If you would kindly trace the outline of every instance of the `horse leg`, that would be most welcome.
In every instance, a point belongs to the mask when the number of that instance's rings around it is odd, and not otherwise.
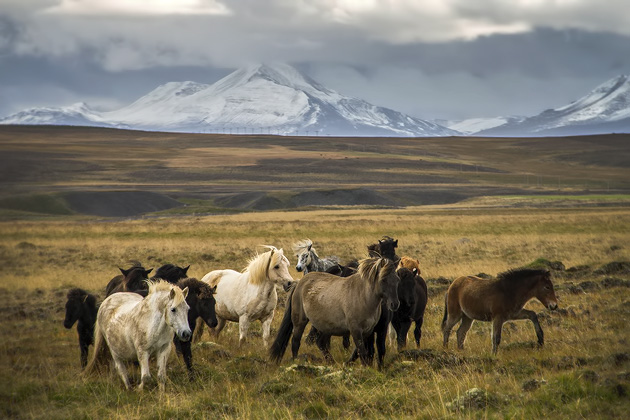
[[[411,320],[404,320],[397,323],[398,327],[396,330],[397,336],[397,346],[399,351],[406,347],[407,339],[407,335],[411,325]]]
[[[157,355],[158,377],[158,383],[160,392],[165,392],[165,385],[167,376],[166,375],[166,367],[168,359],[171,349],[170,343],[160,350]],[[148,358],[147,360],[147,366],[148,364]]]
[[[356,348],[348,362],[349,363],[356,360],[355,351],[361,359],[361,360],[364,365],[368,365],[369,357],[368,351],[366,347],[366,337],[364,337],[362,331],[358,330],[351,331],[351,334]]]
[[[114,364],[124,384],[126,389],[129,390],[131,386],[130,383],[126,367],[123,361],[117,357],[112,354],[112,359],[113,357]]]
[[[330,347],[331,337],[330,335],[326,335],[319,333],[316,343],[318,347],[322,353],[325,359],[329,363],[334,363],[334,360],[330,352]]]
[[[449,311],[447,318],[442,326],[443,336],[443,345],[445,348],[448,347],[448,343],[449,337],[453,327],[460,321],[463,315],[461,311],[457,314],[452,313],[454,312]]]
[[[466,315],[462,315],[462,320],[460,325],[457,331],[457,343],[458,349],[463,350],[464,346],[466,335],[472,324],[473,320]]]
[[[247,336],[247,333],[251,322],[246,314],[245,314],[239,317],[239,347],[243,345],[246,340]]]
[[[144,386],[147,382],[151,380],[151,377],[149,367],[149,352],[145,351],[138,351],[138,360],[140,365],[141,375],[141,383],[138,387],[139,391],[143,390]],[[169,347],[170,349],[170,344]]]
[[[348,334],[344,334],[342,337],[342,344],[345,349],[348,349],[350,346],[350,335]]]
[[[226,320],[217,316],[217,326],[213,329],[211,329],[213,335],[216,341],[218,339],[219,334],[225,326],[226,324]],[[203,325],[203,321],[199,323]]]
[[[304,320],[299,320],[302,322],[294,322],[294,329],[293,333],[291,346],[292,352],[292,358],[296,360],[301,343],[302,336],[305,328],[308,322],[308,318]]]
[[[192,362],[192,356],[191,345],[190,341],[183,342],[176,338],[174,342],[179,343],[179,350],[183,357],[189,376],[189,380],[192,382],[194,379],[194,372]]]
[[[497,354],[498,347],[500,343],[501,339],[502,326],[504,322],[504,319],[500,317],[495,317],[493,321],[492,332],[493,349],[492,350],[493,354]]]
[[[80,340],[80,357],[81,367],[84,368],[86,367],[88,359],[88,348],[90,343],[83,340]]]
[[[417,348],[420,348],[420,341],[422,333],[421,332],[423,321],[423,317],[421,317],[417,319],[416,318],[415,323],[414,336],[416,343]]]
[[[271,311],[271,312],[267,317],[262,320],[262,335],[263,341],[265,348],[268,348],[268,342],[270,335],[271,324],[273,320],[274,315],[274,311]]]
[[[522,309],[513,319],[518,320],[530,319],[533,324],[536,332],[539,347],[544,345],[544,335],[537,316],[535,312],[527,309]]]
[[[395,344],[393,343],[397,342],[397,331],[393,325],[393,321],[388,327],[388,332],[387,330],[388,338],[388,342],[391,348]]]
[[[191,340],[191,341],[195,342],[199,342],[201,340],[204,330],[204,323],[200,316],[197,320],[199,322],[196,322],[196,326],[193,331],[193,336]]]

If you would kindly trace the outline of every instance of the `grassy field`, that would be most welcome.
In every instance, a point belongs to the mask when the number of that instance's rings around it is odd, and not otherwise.
[[[111,197],[94,195],[123,191],[149,192],[174,198],[189,205],[172,210],[181,214],[298,208],[326,205],[351,205],[406,206],[455,203],[462,200],[487,196],[589,196],[592,204],[611,201],[594,198],[608,195],[621,197],[621,202],[629,202],[630,136],[626,134],[548,138],[368,138],[294,137],[257,135],[235,136],[215,134],[162,133],[78,127],[0,126],[0,218],[24,216],[27,212],[41,214],[85,213],[85,206],[98,200],[103,213],[87,213],[119,217],[118,208],[105,211],[112,203]],[[130,216],[147,212],[131,208],[123,215]],[[548,200],[539,204],[546,207],[555,203]]]
[[[626,418],[630,410],[630,328],[630,278],[629,265],[609,263],[630,260],[630,211],[627,206],[532,209],[513,207],[479,208],[472,203],[451,208],[413,207],[401,209],[348,209],[253,213],[207,216],[165,217],[118,221],[59,215],[53,219],[0,221],[0,259],[2,266],[0,312],[0,418],[148,418],[427,418]],[[166,262],[191,266],[189,273],[197,278],[216,268],[242,269],[261,244],[271,244],[289,250],[293,241],[310,237],[322,256],[334,254],[344,259],[365,256],[365,246],[386,234],[399,240],[398,254],[418,257],[430,290],[420,353],[411,346],[401,354],[389,346],[384,370],[341,363],[348,356],[339,339],[333,339],[334,366],[324,364],[317,349],[304,344],[295,369],[287,355],[280,366],[269,363],[260,335],[260,323],[254,323],[249,341],[239,349],[236,324],[229,325],[215,344],[207,333],[192,350],[199,377],[190,384],[182,360],[171,355],[166,393],[160,395],[155,386],[144,392],[125,391],[119,378],[113,373],[85,380],[79,377],[79,354],[76,331],[62,328],[66,291],[76,285],[103,297],[104,287],[120,266],[127,267],[133,259],[155,269]],[[523,321],[506,323],[498,356],[491,356],[490,324],[473,324],[464,351],[455,351],[453,336],[449,350],[442,350],[440,328],[444,292],[450,280],[462,274],[496,274],[507,269],[547,260],[563,262],[553,273],[561,310],[551,313],[534,301],[527,306],[539,313],[546,340],[545,348],[536,349],[533,326]],[[273,335],[284,309],[280,303],[271,331]]]

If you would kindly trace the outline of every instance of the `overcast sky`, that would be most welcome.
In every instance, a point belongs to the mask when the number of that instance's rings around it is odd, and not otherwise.
[[[98,109],[112,109],[125,105],[164,82],[190,80],[210,84],[239,66],[259,62],[283,61],[297,66],[319,82],[339,92],[420,117],[453,119],[507,115],[534,115],[548,108],[561,106],[589,92],[599,84],[619,74],[630,73],[630,0],[187,0],[0,0],[0,117],[33,106],[61,106],[83,101]]]

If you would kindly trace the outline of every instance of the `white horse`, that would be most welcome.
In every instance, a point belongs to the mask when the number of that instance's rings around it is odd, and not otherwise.
[[[149,282],[149,292],[145,299],[137,293],[121,292],[112,294],[103,301],[99,309],[95,326],[95,349],[90,362],[83,373],[88,374],[96,370],[107,358],[108,348],[117,370],[128,390],[130,385],[124,361],[138,359],[141,371],[141,383],[137,389],[142,390],[145,384],[151,377],[149,369],[149,357],[155,355],[157,360],[159,389],[163,391],[165,387],[166,375],[166,365],[171,349],[174,333],[183,341],[189,340],[192,334],[188,322],[187,315],[189,307],[185,300],[189,288],[183,290],[165,281]]]
[[[273,319],[277,301],[276,285],[280,285],[286,288],[294,281],[288,270],[290,264],[288,259],[284,256],[283,251],[272,246],[265,246],[271,250],[252,258],[247,267],[241,272],[228,269],[211,271],[201,279],[212,287],[216,286],[215,298],[216,302],[215,308],[218,324],[214,331],[216,337],[224,327],[226,321],[239,322],[239,346],[245,341],[249,326],[254,320],[261,320],[262,324],[264,346],[268,345],[271,323]]]

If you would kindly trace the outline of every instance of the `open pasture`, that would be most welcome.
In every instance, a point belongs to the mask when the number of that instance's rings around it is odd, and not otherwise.
[[[255,213],[198,217],[169,217],[120,221],[98,221],[85,218],[0,222],[0,260],[2,264],[0,311],[0,416],[4,418],[383,418],[624,418],[630,410],[630,328],[630,275],[627,264],[605,265],[614,261],[630,261],[630,212],[627,207],[537,209],[525,208],[467,208],[437,209],[412,207],[403,209],[353,209]],[[85,380],[81,378],[77,332],[63,328],[65,294],[72,287],[81,287],[103,299],[105,284],[133,259],[155,269],[165,263],[190,266],[189,275],[199,278],[211,270],[224,268],[243,269],[254,254],[265,250],[256,246],[268,244],[284,248],[290,260],[292,277],[299,278],[290,244],[309,237],[321,256],[336,255],[342,260],[367,255],[365,246],[386,234],[399,240],[398,254],[418,258],[429,292],[420,352],[414,351],[413,338],[400,356],[389,344],[383,370],[341,363],[350,355],[334,337],[331,350],[336,364],[325,364],[317,348],[303,343],[295,368],[287,354],[279,366],[271,363],[261,344],[260,322],[251,324],[249,340],[239,349],[237,324],[228,325],[216,343],[206,331],[200,343],[193,344],[193,358],[199,377],[190,384],[184,362],[171,353],[165,393],[159,394],[155,381],[143,392],[126,391],[119,377],[113,372]],[[444,352],[440,328],[446,287],[457,275],[485,273],[495,275],[507,269],[526,265],[540,258],[564,263],[565,269],[552,270],[560,310],[552,312],[533,300],[526,307],[538,313],[545,336],[545,347],[537,350],[535,333],[530,321],[507,322],[503,330],[503,341],[496,356],[491,355],[490,324],[477,322],[470,328],[464,351],[456,351],[454,343]],[[272,326],[272,338],[282,318],[285,293],[280,291],[278,307]],[[131,367],[133,385],[139,384],[139,372]]]

